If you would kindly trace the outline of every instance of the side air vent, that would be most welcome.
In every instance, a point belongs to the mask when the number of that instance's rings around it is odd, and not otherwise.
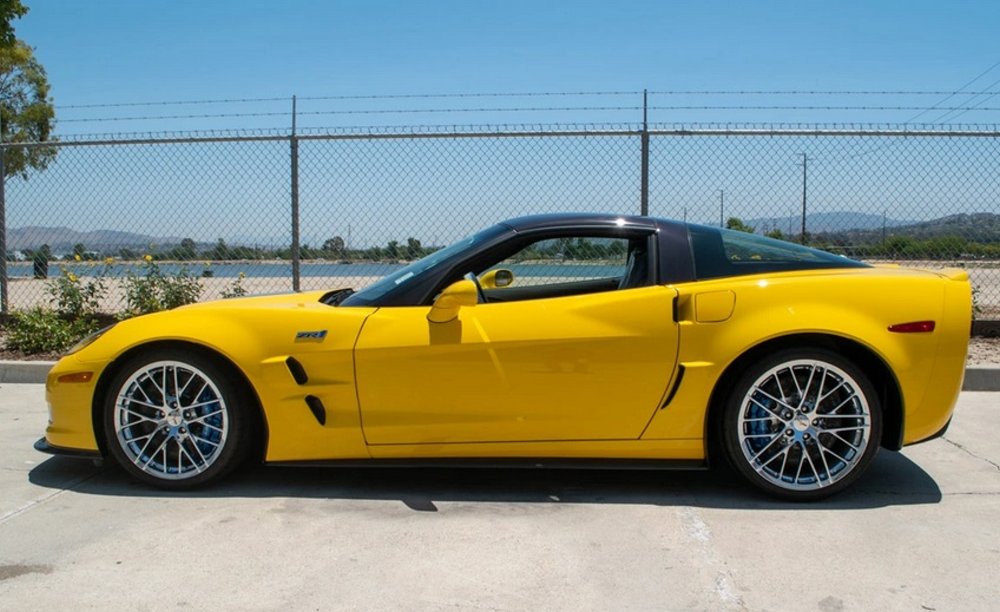
[[[304,368],[300,362],[292,357],[286,359],[286,365],[296,383],[300,385],[305,385],[308,381],[308,376]]]
[[[305,401],[310,410],[320,425],[325,425],[326,421],[326,411],[324,405],[318,397],[310,395],[305,397]]]
[[[667,407],[673,400],[679,389],[685,373],[685,368],[683,365],[679,365],[677,375],[673,385],[666,399],[661,407],[662,410]]]

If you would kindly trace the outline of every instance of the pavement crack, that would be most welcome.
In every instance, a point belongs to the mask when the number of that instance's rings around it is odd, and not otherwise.
[[[746,610],[747,606],[741,597],[735,584],[733,572],[718,557],[712,544],[712,535],[709,526],[704,522],[695,508],[691,507],[679,508],[679,514],[683,525],[689,537],[693,540],[705,563],[715,573],[713,589],[723,607],[730,610]]]
[[[974,458],[986,462],[999,472],[1000,470],[1000,464],[977,454],[967,448],[961,444],[946,437],[942,437],[943,440],[954,446]]]
[[[88,481],[103,473],[105,470],[98,470],[97,472],[74,480],[64,487],[25,503],[17,508],[0,515],[0,525],[1,525],[31,509],[44,503],[66,492],[71,490],[75,487]]]

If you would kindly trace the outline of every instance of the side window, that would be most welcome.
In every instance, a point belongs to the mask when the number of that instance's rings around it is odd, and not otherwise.
[[[488,301],[509,301],[575,295],[642,286],[648,283],[648,255],[645,238],[568,236],[541,240],[532,243],[485,270],[479,277]]]
[[[738,231],[694,225],[689,228],[694,254],[696,275],[698,279],[704,279],[753,274],[776,271],[836,268],[867,267],[867,265],[844,257],[796,244]]]

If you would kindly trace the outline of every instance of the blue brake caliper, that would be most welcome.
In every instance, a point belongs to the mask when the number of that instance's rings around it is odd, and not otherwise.
[[[221,412],[204,419],[203,423],[212,427],[203,427],[197,443],[203,454],[207,456],[212,452],[217,449],[221,438],[222,423],[223,421]],[[212,402],[201,407],[197,410],[201,414],[209,414],[219,411],[220,407],[219,402]],[[196,401],[197,403],[208,402],[215,399],[211,391],[206,387]]]
[[[769,409],[773,409],[775,404],[774,401],[761,394],[756,394],[752,403],[751,401],[747,416],[750,420],[747,425],[747,434],[755,437],[749,438],[747,443],[754,454],[759,452],[771,441],[767,435],[772,433],[769,417],[774,416],[760,406],[765,406]]]

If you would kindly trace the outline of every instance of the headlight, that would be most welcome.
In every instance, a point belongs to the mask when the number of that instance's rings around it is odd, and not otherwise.
[[[114,323],[87,336],[68,349],[63,355],[66,356],[76,353],[85,348],[94,342],[116,325]]]

